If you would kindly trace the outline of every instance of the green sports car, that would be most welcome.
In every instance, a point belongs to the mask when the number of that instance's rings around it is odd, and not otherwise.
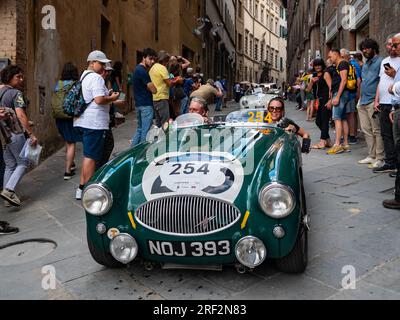
[[[234,112],[221,121],[210,123],[197,114],[183,115],[167,128],[152,131],[148,137],[148,141],[121,154],[98,171],[84,190],[82,202],[86,212],[88,245],[93,258],[99,263],[108,267],[121,267],[137,260],[142,261],[149,268],[159,263],[164,268],[221,268],[225,265],[234,265],[240,273],[252,270],[261,265],[268,259],[274,260],[279,270],[290,273],[300,273],[305,271],[308,259],[308,218],[303,180],[301,146],[295,135],[267,122],[269,118],[265,111],[257,109]]]

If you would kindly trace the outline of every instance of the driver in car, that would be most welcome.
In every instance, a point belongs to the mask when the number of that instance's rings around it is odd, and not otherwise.
[[[198,114],[202,116],[206,124],[208,124],[210,123],[209,114],[208,104],[206,100],[202,98],[198,97],[193,97],[191,100],[189,108],[189,113],[193,113]]]
[[[276,124],[279,127],[284,129],[288,132],[292,132],[299,136],[303,138],[303,152],[308,153],[310,149],[309,145],[311,144],[310,135],[304,129],[300,127],[293,121],[285,117],[285,105],[284,100],[278,97],[273,99],[269,102],[267,109],[270,114],[271,114],[272,124]]]

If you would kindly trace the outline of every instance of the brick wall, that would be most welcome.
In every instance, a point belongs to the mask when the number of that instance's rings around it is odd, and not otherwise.
[[[17,30],[16,23],[17,19],[16,14],[16,0],[2,0],[0,3],[0,58],[8,58],[15,62],[17,53],[16,52],[16,42]]]
[[[384,48],[384,44],[388,36],[393,33],[400,33],[400,2],[397,0],[386,0],[384,1],[371,1],[370,22],[370,33],[371,37],[376,39],[379,43],[382,49]],[[386,54],[383,50],[381,54]]]

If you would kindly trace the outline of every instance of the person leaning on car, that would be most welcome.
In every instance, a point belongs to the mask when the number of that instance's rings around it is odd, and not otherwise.
[[[193,92],[190,96],[190,98],[197,97],[199,97],[207,101],[208,104],[211,103],[212,98],[215,97],[220,98],[224,95],[221,89],[219,89],[214,86],[215,84],[213,80],[209,79],[206,84],[202,86],[197,90]]]

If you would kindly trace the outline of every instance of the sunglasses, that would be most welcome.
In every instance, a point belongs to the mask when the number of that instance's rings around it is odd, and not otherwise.
[[[400,44],[400,43],[392,43],[391,46],[393,48],[397,48]]]
[[[270,112],[276,112],[278,111],[280,112],[284,109],[281,107],[269,107],[268,110]]]

